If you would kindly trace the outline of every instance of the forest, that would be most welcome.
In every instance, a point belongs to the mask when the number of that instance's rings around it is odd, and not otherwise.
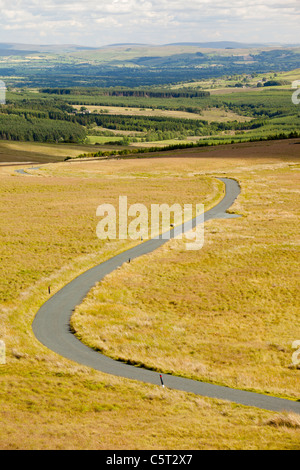
[[[119,139],[106,139],[105,144],[129,146],[135,142],[141,147],[147,142],[178,140],[185,141],[192,137],[200,139],[208,138],[217,142],[230,136],[231,141],[289,135],[299,131],[299,108],[292,104],[290,88],[284,86],[278,87],[271,84],[261,90],[252,88],[242,92],[213,94],[191,87],[146,87],[128,88],[124,87],[94,88],[79,87],[71,88],[41,88],[35,91],[25,88],[8,90],[6,104],[0,107],[0,140],[64,143],[86,143],[90,137],[124,135]],[[181,111],[191,113],[191,118],[178,118],[175,112],[173,116],[144,115],[146,109],[158,110]],[[125,112],[111,113],[100,106],[120,107]],[[207,111],[216,110],[216,118],[208,120],[203,117]],[[140,111],[140,115],[131,115],[126,108],[131,107]],[[223,112],[236,117],[225,120],[219,119]],[[97,107],[92,112],[88,109],[89,105]],[[245,83],[245,78],[237,77],[241,83]],[[94,139],[96,144],[101,140]]]

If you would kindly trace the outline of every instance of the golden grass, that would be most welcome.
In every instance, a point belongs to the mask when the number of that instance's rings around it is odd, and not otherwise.
[[[56,362],[45,356],[44,360],[16,360],[5,371],[1,370],[1,405],[0,414],[1,420],[0,449],[5,450],[23,449],[32,450],[141,450],[197,449],[202,450],[279,449],[292,450],[299,449],[299,428],[273,425],[273,413],[253,409],[179,392],[108,376],[69,364],[64,361]]]
[[[110,376],[73,363],[48,350],[35,339],[30,325],[38,309],[48,298],[47,287],[51,284],[53,294],[81,272],[129,246],[128,242],[113,242],[102,244],[95,236],[96,218],[95,213],[98,203],[115,201],[119,194],[127,194],[132,202],[143,199],[146,205],[163,197],[172,202],[174,193],[186,197],[188,202],[193,202],[196,190],[201,198],[207,193],[207,206],[219,197],[219,187],[211,185],[212,179],[202,179],[203,175],[221,174],[228,171],[269,163],[270,169],[294,158],[292,146],[278,144],[270,148],[274,156],[271,160],[264,154],[269,147],[244,147],[242,159],[239,149],[229,148],[217,149],[200,153],[186,152],[174,158],[151,159],[86,162],[76,162],[47,166],[47,170],[31,171],[36,177],[15,176],[12,169],[0,168],[1,207],[1,271],[0,338],[5,340],[7,347],[7,364],[0,367],[0,449],[7,449],[260,449],[299,449],[299,431],[298,427],[274,426],[271,422],[278,414],[161,388],[149,385]],[[226,231],[229,235],[234,225],[228,225]],[[229,221],[234,224],[242,221]]]
[[[188,176],[156,175],[150,178],[144,173],[136,174],[135,178],[129,174],[102,175],[95,172],[93,177],[84,176],[84,172],[73,171],[72,177],[62,177],[72,167],[66,164],[61,167],[61,176],[49,177],[51,170],[28,170],[29,173],[40,175],[45,173],[48,177],[34,176],[1,176],[1,202],[2,238],[0,247],[2,259],[0,270],[0,300],[7,301],[14,299],[20,292],[25,290],[42,277],[47,277],[73,260],[85,256],[93,256],[98,252],[107,258],[107,253],[132,245],[132,242],[117,241],[107,245],[96,237],[96,227],[99,220],[96,216],[96,208],[103,203],[110,203],[118,207],[119,195],[127,195],[128,205],[138,202],[144,203],[148,208],[153,203],[165,202],[171,204],[178,202],[195,204],[199,202],[211,203],[222,194],[217,192],[220,187],[210,178],[198,178],[190,185]],[[110,168],[116,167],[112,162],[108,164]],[[72,169],[79,168],[75,164]]]
[[[241,183],[242,193],[234,207],[243,217],[239,219],[209,221],[206,225],[204,249],[195,252],[187,251],[183,241],[172,241],[156,252],[139,259],[106,277],[77,309],[72,319],[73,328],[82,340],[112,357],[130,361],[163,371],[223,384],[234,387],[295,398],[299,398],[299,370],[292,366],[292,342],[300,338],[298,270],[299,250],[299,170],[296,162],[267,163],[249,162],[247,166],[227,172]],[[197,168],[202,162],[194,162],[196,178]]]

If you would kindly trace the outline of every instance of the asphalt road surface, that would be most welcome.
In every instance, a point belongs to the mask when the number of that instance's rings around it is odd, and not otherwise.
[[[81,303],[92,288],[107,275],[128,261],[151,252],[163,245],[168,240],[160,238],[148,240],[128,250],[89,270],[72,281],[50,298],[39,310],[32,325],[35,336],[46,347],[62,356],[75,362],[105,373],[130,379],[161,386],[160,374],[156,372],[131,365],[114,360],[86,346],[75,337],[70,330],[70,319],[75,308]],[[300,414],[300,401],[294,401],[226,387],[170,375],[162,375],[164,387],[193,393],[199,395],[225,400],[248,406],[274,411],[292,411]],[[225,183],[225,191],[224,198],[215,207],[208,211],[204,215],[204,222],[210,219],[238,217],[226,212],[232,205],[240,192],[240,187],[234,179],[220,178]],[[175,237],[177,228],[171,230],[170,237]],[[203,219],[198,218],[193,220],[193,226]]]

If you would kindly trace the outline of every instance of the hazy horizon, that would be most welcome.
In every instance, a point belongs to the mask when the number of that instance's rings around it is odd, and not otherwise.
[[[1,46],[2,45],[29,46],[54,47],[62,47],[66,46],[75,47],[98,49],[99,48],[124,46],[149,47],[158,47],[182,45],[191,46],[195,46],[195,47],[204,45],[209,44],[221,45],[226,43],[235,45],[239,44],[245,46],[270,46],[279,47],[283,46],[298,47],[300,46],[300,41],[299,43],[261,42],[254,43],[249,42],[231,41],[224,39],[217,41],[203,41],[195,42],[189,41],[185,42],[163,43],[143,43],[135,42],[113,43],[100,44],[92,46],[79,43],[69,43],[65,42],[58,43],[42,42],[42,41],[33,43],[21,42],[0,41]]]
[[[228,41],[252,44],[295,44],[300,43],[299,27],[300,3],[295,0],[280,1],[276,3],[271,0],[251,0],[246,4],[240,0],[234,0],[230,2],[203,0],[187,0],[183,2],[176,0],[103,0],[99,2],[95,0],[74,1],[64,0],[53,0],[38,2],[34,0],[20,0],[16,3],[5,0],[0,0],[1,12],[0,27],[0,43],[9,43],[49,45],[73,44],[85,47],[102,47],[115,44],[149,44],[157,45],[177,43]]]

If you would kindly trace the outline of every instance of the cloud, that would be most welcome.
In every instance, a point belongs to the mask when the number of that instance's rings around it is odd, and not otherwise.
[[[276,3],[272,0],[234,0],[230,2],[205,0],[87,0],[50,0],[46,1],[30,0],[0,0],[0,42],[27,42],[38,43],[43,35],[43,43],[69,43],[74,40],[84,45],[102,45],[113,42],[150,42],[155,43],[189,41],[191,42],[211,40],[217,37],[224,40],[275,42],[300,42],[299,31],[300,2],[296,0],[287,0]]]

